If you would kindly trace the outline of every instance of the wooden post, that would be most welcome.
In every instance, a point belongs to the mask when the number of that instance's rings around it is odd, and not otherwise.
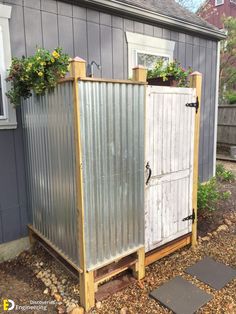
[[[28,227],[29,239],[30,245],[32,246],[36,243],[36,239],[35,238],[32,230]]]
[[[75,78],[77,78],[81,77],[82,78],[86,77],[86,61],[83,59],[79,57],[75,57],[74,59],[71,59],[69,69],[70,75]]]
[[[145,277],[145,248],[143,247],[137,251],[138,262],[132,267],[133,275],[134,277],[139,280]],[[141,82],[145,83],[147,80],[147,68],[144,67],[140,65],[134,68],[133,69],[133,76],[132,80],[134,81]]]
[[[138,260],[136,264],[134,265],[132,269],[133,275],[136,279],[140,280],[144,278],[145,276],[145,248],[143,247],[139,249],[137,253]]]
[[[199,107],[197,112],[195,116],[195,121],[194,142],[194,158],[193,179],[193,187],[192,206],[195,213],[195,219],[192,225],[192,245],[193,247],[197,245],[197,203],[198,181],[198,173],[199,153],[199,149],[200,127],[200,116],[201,102],[202,80],[202,74],[198,72],[195,72],[191,74],[190,83],[190,87],[195,88],[196,88],[196,96],[198,99],[199,103]]]
[[[76,188],[77,192],[76,207],[77,211],[78,227],[78,242],[80,261],[80,267],[84,273],[80,273],[80,302],[87,312],[91,308],[95,305],[94,278],[94,272],[87,272],[86,267],[86,256],[85,241],[84,218],[84,205],[83,190],[82,157],[82,148],[80,132],[80,114],[79,93],[79,89],[78,78],[86,77],[86,62],[82,59],[77,57],[71,61],[70,68],[70,73],[74,78],[74,122],[75,136],[76,158]]]
[[[134,68],[133,69],[133,76],[132,80],[135,81],[142,82],[146,82],[147,80],[147,68],[144,67],[139,65],[140,66],[138,66]]]

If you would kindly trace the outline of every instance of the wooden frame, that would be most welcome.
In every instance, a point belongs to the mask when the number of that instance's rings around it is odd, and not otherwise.
[[[200,121],[201,103],[202,81],[202,74],[198,72],[191,73],[190,84],[191,88],[196,88],[196,98],[197,96],[199,102],[199,106],[195,116],[195,120],[194,141],[194,159],[193,180],[193,188],[192,203],[192,207],[194,212],[195,218],[192,225],[192,245],[193,247],[197,245],[197,199],[198,187],[198,183],[199,155],[199,149],[200,127]]]

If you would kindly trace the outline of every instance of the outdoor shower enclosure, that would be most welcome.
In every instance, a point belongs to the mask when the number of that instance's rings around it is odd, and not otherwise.
[[[77,78],[63,79],[53,91],[41,96],[34,95],[23,103],[22,109],[28,188],[28,198],[29,206],[32,212],[32,224],[30,228],[67,260],[81,275],[81,281],[86,286],[88,281],[84,276],[93,277],[93,271],[126,256],[137,252],[136,265],[139,261],[139,255],[144,260],[144,147],[144,127],[145,87],[143,83],[128,81],[108,81],[96,79]],[[86,63],[78,62],[78,66],[84,68]],[[83,305],[89,304],[81,296]],[[84,72],[79,69],[79,75]]]
[[[126,81],[86,78],[84,61],[78,58],[71,63],[71,77],[61,80],[54,90],[41,96],[33,96],[22,104],[22,114],[28,188],[28,203],[32,213],[32,223],[29,227],[31,233],[37,236],[59,254],[80,273],[80,295],[81,303],[87,310],[94,305],[94,293],[98,283],[130,267],[135,277],[141,279],[145,274],[145,266],[176,249],[189,243],[196,243],[196,204],[198,145],[200,102],[196,100],[196,93],[200,88],[199,74],[193,76],[191,85],[197,88],[146,87],[145,78],[146,70],[142,68],[134,68],[134,81]],[[185,196],[183,202],[180,190],[184,190]],[[173,240],[177,241],[174,246],[168,244]],[[167,245],[168,249],[161,249],[161,245]],[[145,247],[148,254],[145,261]],[[170,143],[175,143],[173,150]],[[150,251],[157,248],[157,252]]]

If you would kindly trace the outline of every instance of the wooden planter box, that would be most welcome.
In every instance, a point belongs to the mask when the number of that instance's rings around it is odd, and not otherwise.
[[[163,78],[159,77],[155,78],[151,78],[147,79],[147,81],[149,85],[158,86],[164,86],[177,87],[178,83],[173,76],[169,76],[167,80],[165,81],[163,81]]]

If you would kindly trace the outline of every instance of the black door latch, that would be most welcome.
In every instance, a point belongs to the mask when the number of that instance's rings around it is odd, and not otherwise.
[[[152,174],[152,170],[151,170],[149,162],[147,162],[146,167],[147,170],[149,170],[149,174],[147,180],[146,179],[146,184],[147,186],[150,179]]]
[[[187,107],[196,108],[196,114],[198,112],[199,106],[199,101],[198,96],[195,103],[187,103],[185,106]]]

